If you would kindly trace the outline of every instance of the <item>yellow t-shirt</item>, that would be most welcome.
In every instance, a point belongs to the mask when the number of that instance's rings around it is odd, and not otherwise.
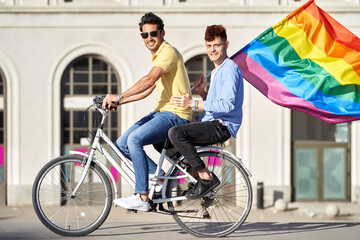
[[[191,108],[178,107],[171,103],[170,100],[171,96],[181,95],[181,93],[188,93],[191,97],[190,85],[188,77],[186,70],[184,66],[182,55],[173,47],[164,40],[155,54],[152,59],[152,67],[158,66],[165,70],[166,74],[161,77],[156,83],[157,93],[157,103],[155,109],[156,112],[160,112],[167,111],[174,113],[180,117],[187,120],[192,121],[192,112]]]

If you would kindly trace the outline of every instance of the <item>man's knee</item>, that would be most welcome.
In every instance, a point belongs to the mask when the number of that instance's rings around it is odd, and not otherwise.
[[[121,152],[127,156],[128,157],[129,152],[128,148],[127,143],[126,141],[122,141],[120,138],[116,140],[114,144],[120,151]]]
[[[143,146],[142,141],[141,143],[142,137],[135,133],[131,133],[128,137],[127,141],[127,145],[129,149],[133,149],[135,146],[135,148],[139,146]]]
[[[178,126],[173,126],[175,127],[170,128],[168,132],[168,137],[172,143],[175,141],[176,141],[178,134]]]
[[[168,138],[170,139],[171,143],[175,145],[185,138],[186,135],[182,127],[182,125],[178,125],[171,128],[168,132]]]
[[[121,139],[121,137],[117,139],[114,144],[119,150],[124,150],[126,146],[126,142]]]

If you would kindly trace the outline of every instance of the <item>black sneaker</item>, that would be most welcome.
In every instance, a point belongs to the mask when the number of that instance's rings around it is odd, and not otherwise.
[[[220,185],[220,181],[215,174],[211,173],[212,177],[212,179],[210,180],[199,179],[195,186],[187,191],[185,195],[186,198],[191,199],[196,199],[201,197],[205,195]]]
[[[187,192],[195,187],[196,183],[190,182],[188,184],[188,189],[182,192],[182,196],[186,196],[185,195]],[[199,177],[194,177],[197,181],[197,182],[201,179]]]

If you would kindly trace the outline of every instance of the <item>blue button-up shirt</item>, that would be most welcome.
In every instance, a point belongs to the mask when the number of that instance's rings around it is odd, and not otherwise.
[[[234,63],[230,58],[226,58],[218,68],[212,81],[210,89],[204,102],[204,112],[201,121],[207,121],[220,120],[222,124],[227,126],[231,135],[236,138],[236,134],[240,127],[242,120],[243,89],[243,78],[242,73],[238,65]]]

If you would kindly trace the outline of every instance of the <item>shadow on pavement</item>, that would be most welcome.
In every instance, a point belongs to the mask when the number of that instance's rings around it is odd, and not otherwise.
[[[9,216],[5,217],[0,217],[0,221],[3,221],[12,219],[15,217]]]
[[[112,236],[119,236],[128,235],[126,236],[135,235],[143,235],[145,231],[147,235],[148,234],[167,233],[173,232],[177,232],[181,234],[188,234],[185,230],[181,229],[175,222],[171,223],[149,223],[151,224],[145,223],[123,224],[117,226],[101,227],[87,237]]]
[[[288,223],[266,222],[258,222],[254,223],[246,223],[242,225],[239,229],[232,234],[227,237],[240,237],[243,235],[247,237],[254,236],[263,236],[287,234],[294,234],[298,233],[316,231],[331,230],[343,228],[355,227],[360,225],[360,223],[350,222],[292,222]]]
[[[250,237],[289,234],[295,234],[305,232],[329,230],[359,226],[360,223],[342,222],[316,222],[318,223],[310,222],[295,222],[291,223],[263,222],[257,222],[255,223],[244,223],[239,229],[227,236],[227,238]],[[133,224],[120,225],[116,226],[102,227],[91,234],[88,237],[110,236],[137,235],[147,234],[168,233],[176,232],[180,234],[188,234],[185,230],[181,229],[176,223],[155,223],[151,224],[143,223],[135,223]]]

